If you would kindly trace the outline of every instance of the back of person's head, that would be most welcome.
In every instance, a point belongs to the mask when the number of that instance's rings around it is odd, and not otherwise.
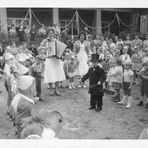
[[[56,111],[51,111],[53,112],[44,112],[42,117],[44,118],[44,123],[46,128],[48,128],[52,129],[55,133],[57,136],[63,127],[63,118],[60,112]]]

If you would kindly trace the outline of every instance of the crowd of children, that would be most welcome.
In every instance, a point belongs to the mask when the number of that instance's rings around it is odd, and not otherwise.
[[[80,32],[79,38],[77,42],[72,41],[73,45],[73,50],[68,47],[67,48],[62,56],[63,66],[69,89],[75,89],[75,76],[79,74],[77,72],[84,68],[87,63],[87,70],[80,78],[80,83],[84,88],[84,81],[88,78],[92,81],[93,69],[99,69],[97,74],[103,70],[103,76],[100,77],[97,85],[101,85],[102,97],[104,93],[111,95],[113,95],[113,101],[120,105],[126,105],[126,108],[131,108],[132,104],[132,89],[133,85],[137,82],[140,87],[139,91],[141,95],[140,100],[137,106],[141,106],[145,104],[146,108],[148,108],[148,45],[147,37],[145,41],[139,40],[137,33],[134,39],[130,40],[130,35],[127,35],[126,40],[119,39],[117,36],[113,39],[108,37],[104,38],[104,36],[98,35],[93,40],[93,36],[89,36],[86,40],[85,32]],[[31,113],[37,101],[43,101],[41,94],[41,84],[45,67],[46,54],[43,49],[37,50],[32,44],[30,49],[25,43],[17,45],[13,42],[10,46],[7,46],[5,50],[1,56],[1,70],[5,75],[5,81],[4,85],[7,91],[8,96],[7,101],[7,113],[14,121],[14,125],[16,125],[17,133],[18,138],[21,138],[21,134],[23,129],[22,126],[24,119],[31,116]],[[94,100],[99,102],[97,105],[96,111],[102,110],[103,103],[98,100],[99,94],[93,94],[92,99],[90,110],[94,108]],[[96,60],[94,64],[90,58],[94,54],[98,55]],[[25,129],[23,133],[23,137],[25,136],[25,132],[29,129]],[[146,94],[146,105],[144,102],[144,98]],[[95,75],[97,81],[99,76],[100,75]],[[35,122],[35,126],[39,126],[39,124]],[[41,137],[41,133],[37,136]],[[27,125],[32,127],[32,124]],[[43,131],[42,125],[40,126],[42,130]],[[98,64],[100,68],[97,68]],[[136,78],[139,80],[136,82]],[[104,89],[102,88],[104,83]],[[123,95],[122,95],[121,91],[123,91]],[[103,80],[100,78],[103,77]]]

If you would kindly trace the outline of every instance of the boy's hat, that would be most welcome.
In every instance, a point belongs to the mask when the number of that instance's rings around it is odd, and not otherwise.
[[[30,87],[31,87],[32,84],[34,80],[34,77],[25,75],[24,76],[20,76],[17,81],[17,87],[22,90],[26,90]]]
[[[100,62],[99,59],[99,55],[97,54],[92,54],[91,56],[91,60],[89,61],[94,62]]]

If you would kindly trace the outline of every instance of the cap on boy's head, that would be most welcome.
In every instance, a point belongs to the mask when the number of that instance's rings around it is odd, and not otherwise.
[[[25,75],[24,76],[20,76],[18,79],[17,84],[18,88],[22,90],[26,90],[30,87],[32,86],[34,79],[34,77]]]
[[[92,54],[91,57],[91,62],[99,62],[99,55],[97,54]]]

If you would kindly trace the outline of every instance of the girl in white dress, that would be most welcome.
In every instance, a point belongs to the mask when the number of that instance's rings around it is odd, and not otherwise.
[[[75,42],[74,47],[74,51],[78,62],[77,73],[77,74],[80,78],[87,73],[89,68],[88,63],[88,62],[90,55],[90,49],[88,43],[85,39],[86,39],[86,36],[84,32],[81,32],[79,35],[79,40]],[[85,88],[86,86],[84,84],[80,83],[79,87],[83,87]]]

